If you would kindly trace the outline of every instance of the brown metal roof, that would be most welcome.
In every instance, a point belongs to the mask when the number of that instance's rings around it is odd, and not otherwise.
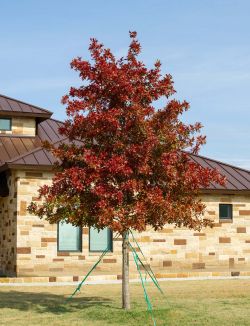
[[[35,167],[48,166],[52,166],[55,162],[56,161],[52,154],[45,149],[40,147],[39,147],[28,153],[19,156],[14,159],[7,162],[8,166],[19,165],[23,165],[27,167],[30,166]]]
[[[0,135],[0,166],[3,169],[9,166],[14,164],[43,166],[46,165],[53,165],[55,160],[51,154],[47,151],[41,147],[43,141],[47,140],[47,141],[55,143],[60,142],[65,138],[59,134],[58,129],[63,123],[53,119],[48,119],[43,121],[38,124],[37,133],[36,137],[27,137],[8,135]]]
[[[56,161],[55,157],[48,151],[40,146],[29,152],[21,155],[5,163],[9,166],[20,165],[24,165],[27,167],[32,166],[32,168],[44,166],[53,166],[53,165]],[[62,143],[66,144],[70,144],[68,138],[62,138],[55,142],[54,141],[54,145],[58,145]],[[79,144],[82,142],[78,141],[74,141],[75,144]]]
[[[50,118],[52,114],[53,113],[49,111],[33,105],[26,103],[22,101],[11,98],[4,95],[0,95],[0,115],[11,116],[24,116],[28,117],[29,116],[39,118]]]
[[[57,133],[58,138],[55,141],[55,136],[48,127],[52,125],[58,128],[59,122],[52,120],[47,121],[42,123],[41,128],[43,132],[43,137],[38,139],[34,141],[33,146],[36,147],[32,150],[5,161],[5,167],[17,166],[22,165],[26,167],[38,168],[42,168],[44,166],[51,166],[55,163],[55,159],[50,152],[41,147],[42,146],[37,147],[41,141],[46,139],[52,141],[59,144],[63,142],[68,143],[68,139],[64,138],[60,138]],[[209,186],[206,190],[219,190],[242,191],[250,191],[250,171],[240,168],[224,163],[205,157],[191,154],[190,159],[204,167],[212,168],[216,168],[221,174],[225,176],[227,180],[225,187],[219,185],[214,183]],[[8,155],[14,147],[10,142],[5,145],[5,150],[8,151]],[[11,139],[11,140],[13,144],[13,139]],[[22,139],[21,141],[27,141]],[[20,152],[20,146],[19,149]]]
[[[226,177],[226,182],[225,187],[219,185],[214,183],[212,183],[208,189],[211,190],[228,190],[237,191],[250,190],[250,171],[225,163],[212,159],[202,156],[191,154],[190,159],[204,167],[213,168],[217,169],[220,173],[222,175]]]
[[[63,123],[60,121],[53,119],[48,119],[38,124],[37,130],[37,134],[39,138],[43,141],[46,140],[50,142],[57,142],[66,137],[64,137],[59,134],[58,129]]]
[[[40,137],[23,137],[11,136],[13,137],[5,136],[0,136],[0,165],[4,164],[6,162],[10,161],[15,158],[21,155],[26,154],[34,149],[41,146],[41,142],[39,138]]]

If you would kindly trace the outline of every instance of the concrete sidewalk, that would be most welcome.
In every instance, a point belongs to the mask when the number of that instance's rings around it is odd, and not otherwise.
[[[230,280],[245,279],[249,279],[250,281],[250,276],[211,276],[205,276],[203,277],[194,277],[172,278],[158,278],[159,283],[161,282],[172,281],[176,282],[181,281],[188,281],[217,280]],[[0,287],[6,287],[10,286],[19,287],[34,287],[34,286],[38,287],[46,286],[44,287],[50,286],[48,287],[55,286],[76,286],[82,281],[80,280],[76,282],[36,282],[10,283],[1,283],[0,281]],[[83,284],[86,285],[91,285],[120,284],[123,282],[120,280],[97,280],[95,281],[87,281]],[[130,283],[141,283],[140,279],[132,279],[131,278]],[[149,278],[147,281],[152,282]]]

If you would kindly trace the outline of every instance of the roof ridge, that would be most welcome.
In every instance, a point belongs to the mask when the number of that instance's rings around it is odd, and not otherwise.
[[[36,105],[34,105],[30,103],[28,103],[24,101],[17,99],[1,94],[0,93],[0,97],[4,97],[4,98],[8,99],[22,103],[26,105],[28,105],[43,111],[47,113],[52,115],[53,113],[53,112],[46,109],[40,107]]]
[[[241,170],[250,174],[250,170],[245,169],[231,164],[227,163],[211,158],[210,158],[206,156],[190,153],[186,153],[189,155],[191,155],[205,159],[221,164],[231,167],[231,168]]]

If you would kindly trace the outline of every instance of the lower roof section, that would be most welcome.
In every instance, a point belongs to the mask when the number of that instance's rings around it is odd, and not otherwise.
[[[50,170],[54,168],[55,158],[51,153],[42,147],[42,142],[47,141],[55,144],[64,142],[69,143],[68,139],[61,136],[58,130],[62,123],[62,122],[52,119],[46,119],[38,124],[37,129],[37,135],[34,137],[20,137],[9,135],[0,136],[0,172],[10,169],[29,169]],[[201,191],[218,191],[245,192],[250,191],[250,171],[199,155],[189,154],[190,159],[203,167],[213,169],[217,169],[222,175],[226,177],[226,182],[225,187],[214,183],[211,183],[207,189],[201,189]]]

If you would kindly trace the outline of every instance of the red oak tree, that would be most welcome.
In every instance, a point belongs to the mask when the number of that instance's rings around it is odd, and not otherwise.
[[[203,217],[205,207],[198,197],[199,189],[206,187],[212,182],[223,184],[224,180],[216,170],[202,167],[190,159],[190,154],[198,152],[201,145],[205,143],[205,137],[199,134],[201,123],[185,124],[180,118],[183,112],[188,110],[190,104],[170,98],[175,92],[171,75],[161,75],[161,63],[157,60],[152,69],[147,68],[143,62],[137,58],[142,48],[136,38],[136,32],[130,32],[131,41],[126,57],[116,59],[111,52],[95,39],[91,39],[89,50],[92,58],[89,62],[79,57],[71,61],[71,67],[78,72],[80,77],[84,82],[80,88],[72,87],[62,101],[66,106],[67,118],[60,130],[61,134],[69,139],[69,142],[58,145],[44,144],[58,160],[51,187],[46,185],[39,189],[39,196],[44,200],[40,206],[32,202],[28,210],[40,217],[44,217],[51,223],[65,221],[77,226],[86,226],[101,229],[107,227],[123,236],[123,308],[129,308],[128,269],[128,230],[144,231],[148,225],[159,231],[166,223],[198,230],[213,223]],[[155,102],[161,98],[165,99],[165,105],[159,109],[155,109]]]

